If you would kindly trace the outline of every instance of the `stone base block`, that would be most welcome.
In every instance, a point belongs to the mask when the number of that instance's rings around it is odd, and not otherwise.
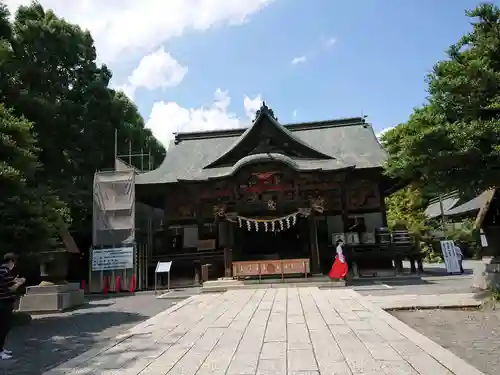
[[[343,280],[334,281],[325,276],[316,277],[303,278],[286,278],[283,280],[279,278],[275,279],[264,279],[260,280],[256,279],[238,280],[226,278],[222,278],[217,280],[204,282],[200,292],[205,293],[214,293],[225,292],[229,290],[241,289],[242,290],[246,289],[289,288],[312,287],[317,287],[321,289],[326,289],[346,286],[346,282]]]
[[[498,259],[492,258],[483,258],[482,262],[478,262],[475,266],[473,272],[473,287],[481,290],[492,289],[500,289],[500,263],[498,263]]]
[[[57,312],[76,307],[84,304],[84,292],[80,288],[79,283],[70,283],[62,285],[38,286],[28,287],[25,295],[21,297],[19,305],[19,311],[30,312]]]

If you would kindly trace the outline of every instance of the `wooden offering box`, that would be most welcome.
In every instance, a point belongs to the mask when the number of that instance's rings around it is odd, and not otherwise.
[[[284,279],[284,275],[297,274],[303,274],[306,278],[308,273],[310,273],[310,259],[285,259],[281,260],[265,260],[247,261],[233,262],[233,275],[236,279],[247,277],[254,277],[258,276],[260,278],[263,276],[280,275]]]

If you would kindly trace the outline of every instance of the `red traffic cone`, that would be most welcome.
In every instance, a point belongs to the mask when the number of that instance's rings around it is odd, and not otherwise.
[[[116,276],[115,283],[115,292],[119,293],[120,291],[121,293],[121,278],[118,274],[118,276]]]
[[[133,293],[135,292],[136,287],[136,283],[135,274],[133,274],[131,279],[130,286],[130,292]]]
[[[86,281],[84,280],[81,281],[81,287],[80,285],[81,290],[84,290],[85,292],[86,288]]]
[[[109,279],[108,277],[104,277],[103,283],[104,282],[103,288],[103,292],[104,294],[108,294],[109,290]]]

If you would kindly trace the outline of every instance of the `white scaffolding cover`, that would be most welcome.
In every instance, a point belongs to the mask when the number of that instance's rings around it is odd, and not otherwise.
[[[133,243],[135,238],[135,171],[131,169],[129,170],[98,172],[94,175],[93,198],[93,243],[94,247],[107,246],[115,246]]]

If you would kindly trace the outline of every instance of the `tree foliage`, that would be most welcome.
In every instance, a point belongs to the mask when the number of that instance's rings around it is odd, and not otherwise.
[[[38,3],[20,7],[11,22],[5,6],[0,4],[0,102],[8,109],[9,122],[21,124],[37,146],[36,150],[25,144],[38,162],[33,178],[40,182],[37,195],[41,199],[58,199],[67,207],[71,221],[71,231],[89,237],[91,233],[92,195],[92,182],[95,171],[114,168],[115,131],[118,135],[118,154],[129,154],[129,144],[134,153],[151,151],[154,158],[153,167],[163,160],[164,149],[144,126],[144,122],[136,107],[125,95],[110,88],[111,71],[104,65],[97,65],[94,42],[89,32],[58,17],[51,10],[46,10]],[[132,160],[132,164],[140,169],[140,162],[137,158]],[[11,216],[20,218],[14,211]],[[12,194],[17,195],[13,187]]]
[[[466,12],[472,23],[472,30],[449,48],[447,59],[436,64],[428,78],[428,103],[421,108],[416,109],[407,122],[392,129],[382,136],[382,142],[389,155],[387,170],[390,175],[399,177],[440,191],[457,189],[464,192],[481,190],[498,185],[500,178],[500,25],[500,8],[491,4],[481,4],[476,9]]]
[[[389,227],[392,228],[399,225],[405,226],[410,232],[416,235],[423,234],[428,228],[424,211],[427,205],[428,201],[419,189],[412,186],[409,186],[394,193],[386,199],[387,212],[387,216]]]
[[[49,187],[37,181],[36,176],[40,165],[38,161],[36,143],[32,131],[32,124],[25,119],[16,117],[0,103],[0,186],[2,186],[2,198],[0,202],[0,237],[2,241],[2,251],[30,252],[36,249],[49,248],[54,245],[59,233],[61,222],[69,221],[66,205],[53,193]]]

